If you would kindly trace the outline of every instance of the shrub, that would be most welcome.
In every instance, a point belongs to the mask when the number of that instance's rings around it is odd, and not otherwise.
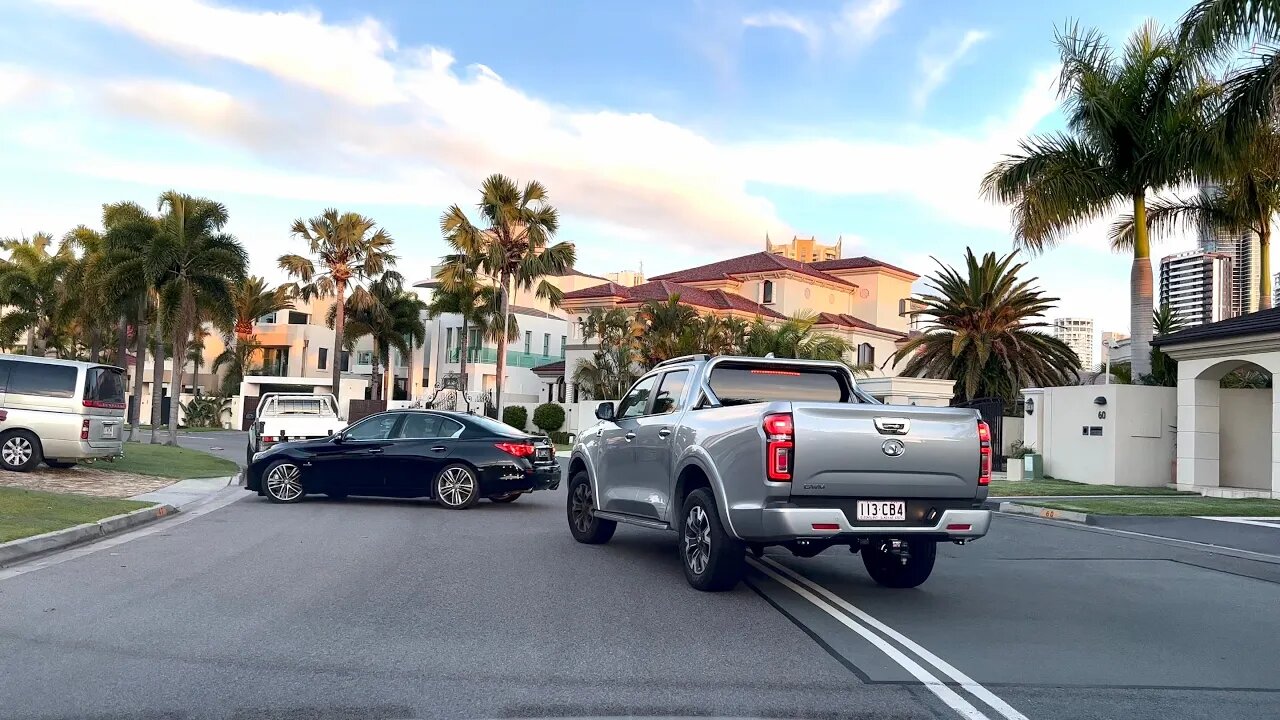
[[[569,444],[569,433],[562,431],[554,431],[549,433],[549,436],[553,443],[560,445],[565,445]]]
[[[510,406],[503,409],[503,413],[502,422],[523,431],[526,427],[528,418],[527,408],[520,406]]]
[[[555,403],[544,403],[535,409],[533,420],[535,426],[548,433],[560,430],[564,423],[565,419],[565,413],[563,407]]]
[[[1012,442],[1010,449],[1009,458],[1020,459],[1028,455],[1033,455],[1037,453],[1033,446],[1024,444],[1022,440]]]

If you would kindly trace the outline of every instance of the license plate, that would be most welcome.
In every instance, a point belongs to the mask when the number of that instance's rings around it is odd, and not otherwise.
[[[549,460],[551,457],[551,449],[544,447],[539,447],[536,451],[536,460]]]
[[[113,439],[117,437],[117,426],[114,424],[103,424],[103,437],[106,439]]]
[[[856,519],[860,521],[906,521],[905,501],[860,501],[856,504]]]

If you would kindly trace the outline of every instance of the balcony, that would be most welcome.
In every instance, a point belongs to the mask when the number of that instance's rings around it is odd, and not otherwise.
[[[506,362],[508,367],[516,367],[531,368],[563,360],[560,355],[546,355],[507,350]],[[492,347],[467,347],[467,363],[496,364],[497,360],[497,349]],[[447,361],[451,363],[459,363],[460,349],[456,347],[448,350]]]

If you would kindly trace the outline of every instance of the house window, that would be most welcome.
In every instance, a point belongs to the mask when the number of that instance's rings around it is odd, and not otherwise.
[[[288,324],[297,325],[306,325],[309,321],[309,316],[305,313],[294,311],[290,311],[288,314]]]
[[[452,349],[453,345],[453,328],[451,327],[446,329],[446,350]]]
[[[567,336],[563,335],[561,337],[560,357],[565,359],[565,354],[567,342]]]
[[[773,282],[769,280],[765,280],[762,284],[762,304],[772,304],[774,301],[774,286]]]
[[[550,333],[545,333],[544,338],[542,354],[544,356],[548,356],[550,348],[550,341],[551,337]]]
[[[531,353],[532,333],[531,331],[526,331],[524,341],[524,353]]]
[[[257,322],[260,324],[276,324],[276,313],[273,312],[260,317]]]
[[[371,351],[358,351],[357,354],[356,365],[371,365],[373,359]]]
[[[857,360],[858,364],[867,365],[874,365],[875,361],[875,351],[872,345],[865,342],[857,346]]]
[[[340,351],[340,370],[344,372],[350,372],[351,362],[351,352],[347,351]]]
[[[328,348],[318,348],[318,354],[317,369],[322,370],[327,369],[328,355]]]

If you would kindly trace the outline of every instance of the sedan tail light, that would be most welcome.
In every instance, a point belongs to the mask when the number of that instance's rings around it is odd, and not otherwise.
[[[520,458],[533,456],[535,453],[535,445],[524,443],[501,442],[495,444],[495,447],[509,454]]]

